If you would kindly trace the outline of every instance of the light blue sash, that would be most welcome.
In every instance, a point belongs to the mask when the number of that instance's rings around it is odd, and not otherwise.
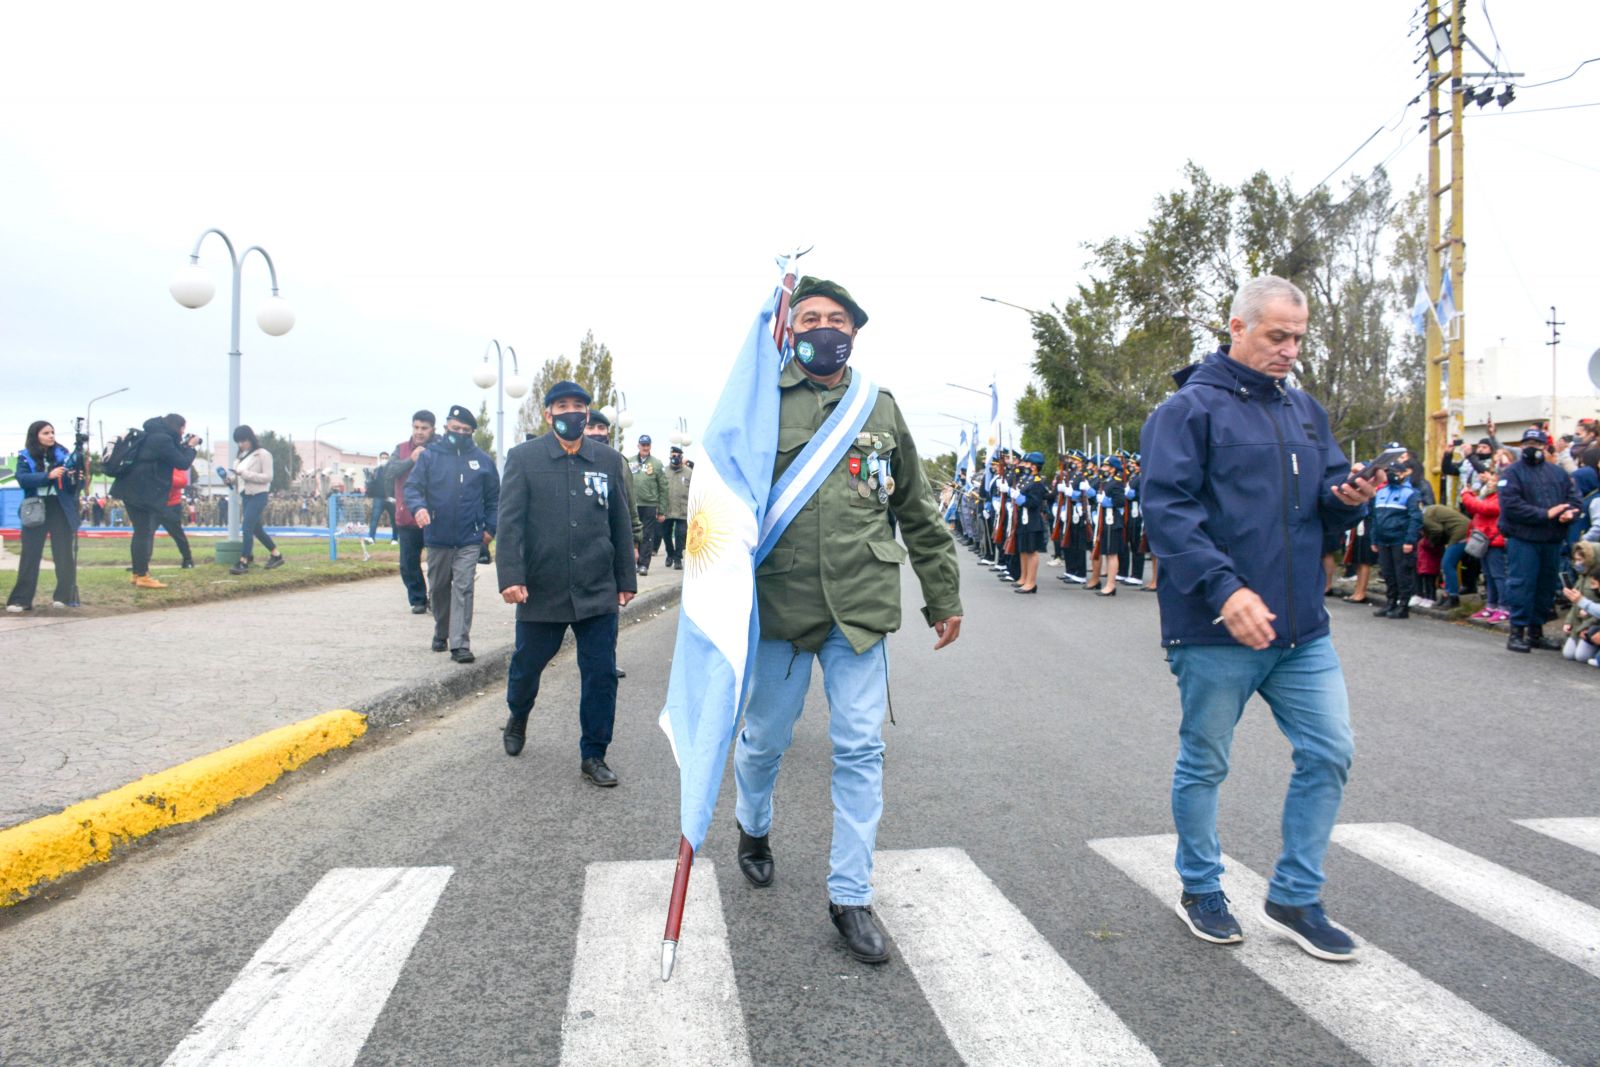
[[[787,526],[817,491],[851,446],[876,404],[879,390],[859,369],[851,368],[851,386],[801,453],[771,489],[760,536],[753,562],[758,566],[777,543]]]

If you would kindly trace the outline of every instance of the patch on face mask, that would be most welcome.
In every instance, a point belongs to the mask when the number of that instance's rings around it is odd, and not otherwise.
[[[815,354],[814,346],[809,341],[803,341],[798,344],[796,351],[797,357],[804,363],[811,363]]]

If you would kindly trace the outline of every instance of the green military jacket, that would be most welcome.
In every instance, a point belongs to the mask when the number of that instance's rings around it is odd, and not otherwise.
[[[637,455],[628,463],[635,476],[639,494],[634,499],[634,505],[661,508],[667,503],[668,483],[665,463],[654,455],[644,457]]]
[[[633,540],[636,548],[643,543],[643,525],[638,513],[635,494],[634,477],[630,464],[625,457],[622,466],[624,486],[628,502],[628,509],[632,522],[632,530]]]
[[[930,625],[961,613],[956,547],[940,516],[910,433],[891,393],[880,388],[878,398],[853,446],[793,520],[755,574],[762,638],[788,641],[805,650],[819,651],[833,625],[837,624],[858,654],[901,625],[900,568],[909,558],[922,588],[925,621]],[[781,375],[780,429],[773,483],[789,468],[846,392],[852,370],[831,390],[807,378],[792,361]],[[888,461],[895,484],[887,503],[881,503],[875,491],[864,496],[851,486],[850,457],[858,457],[865,478],[868,458],[874,451]],[[895,540],[895,521],[905,545]]]
[[[682,465],[675,471],[669,464],[667,468],[668,492],[663,517],[670,519],[686,519],[692,471],[687,465]]]

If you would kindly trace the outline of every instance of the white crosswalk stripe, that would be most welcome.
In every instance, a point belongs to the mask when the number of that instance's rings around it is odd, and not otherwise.
[[[1600,978],[1600,909],[1566,896],[1534,880],[1402,824],[1353,824],[1336,826],[1332,837],[1338,844],[1486,920],[1593,974]]]
[[[1600,818],[1550,818],[1540,819],[1515,820],[1517,824],[1592,853],[1600,854]]]
[[[955,848],[880,852],[875,855],[876,912],[924,992],[953,1046],[968,1064],[1155,1065],[1156,1057],[1119,1019],[964,852]]]
[[[228,988],[165,1061],[168,1067],[229,1064],[289,1067],[343,1067],[356,1060],[453,870],[447,866],[422,868],[340,868],[329,871],[259,949]]]
[[[1266,880],[1227,856],[1224,883],[1234,901],[1233,911],[1247,935],[1243,943],[1216,950],[1243,965],[1355,1051],[1380,1067],[1422,1064],[1481,1065],[1553,1065],[1558,1062],[1524,1038],[1376,946],[1362,942],[1357,959],[1347,963],[1324,962],[1311,957],[1269,929],[1259,917],[1266,890]],[[1177,902],[1181,887],[1173,867],[1175,835],[1092,840],[1089,846],[1170,908]],[[1178,919],[1172,918],[1174,932],[1183,931]]]
[[[666,906],[676,865],[671,861],[593,863],[587,867],[574,963],[562,1031],[562,1065],[600,1064],[723,1065],[730,1067],[751,1063],[714,864],[704,859],[695,865],[685,903],[681,952],[671,982],[660,981],[660,953]]]

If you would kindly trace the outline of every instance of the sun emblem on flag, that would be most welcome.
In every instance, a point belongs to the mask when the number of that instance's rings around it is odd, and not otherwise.
[[[724,496],[713,491],[692,493],[688,515],[685,554],[691,576],[700,574],[714,566],[729,541],[733,528],[730,501]]]

